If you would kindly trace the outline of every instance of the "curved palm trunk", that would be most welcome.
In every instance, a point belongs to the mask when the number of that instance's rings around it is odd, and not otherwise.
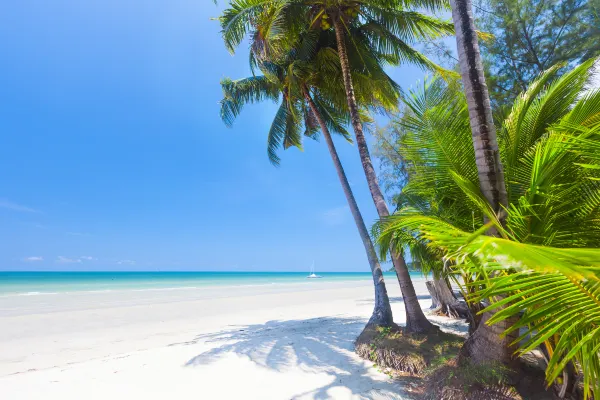
[[[368,324],[373,324],[381,326],[389,326],[393,325],[393,319],[392,312],[383,275],[374,247],[351,189],[329,131],[322,117],[307,90],[305,87],[304,95],[323,132],[328,148],[350,209],[364,246],[372,273],[375,290],[375,304],[373,312]]]
[[[464,318],[470,320],[471,318],[470,312],[467,304],[459,301],[455,296],[452,289],[443,277],[435,278],[431,281],[426,282],[426,285],[430,294],[435,305],[434,309],[436,313],[453,318]]]
[[[361,160],[371,194],[380,219],[390,215],[383,195],[380,188],[374,168],[371,161],[369,152],[359,115],[358,108],[354,93],[346,48],[344,28],[339,17],[333,17],[333,22],[343,78],[352,124],[355,134]],[[406,331],[411,332],[424,333],[438,329],[428,321],[421,308],[404,258],[390,248],[391,255],[403,297],[406,313]]]
[[[506,207],[508,203],[503,171],[499,152],[489,96],[484,75],[472,12],[471,0],[451,0],[452,13],[455,29],[461,74],[467,101],[480,186],[482,192],[499,216],[503,206]],[[516,337],[517,333],[503,337],[499,336],[503,331],[514,323],[515,319],[509,319],[490,327],[486,322],[491,317],[492,313],[486,313],[474,333],[469,338],[461,351],[461,357],[477,364],[500,362],[506,364],[510,363],[513,350],[510,344]],[[497,231],[490,231],[490,235],[497,235]]]

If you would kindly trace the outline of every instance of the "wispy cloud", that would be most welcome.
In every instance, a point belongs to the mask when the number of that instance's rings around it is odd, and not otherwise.
[[[89,236],[89,234],[88,233],[78,232],[72,232],[70,231],[65,233],[68,235],[73,236]]]
[[[58,256],[56,260],[56,263],[66,264],[71,263],[81,263],[85,261],[95,261],[98,259],[97,258],[90,256],[70,257],[62,256]]]
[[[118,263],[116,264],[121,265],[135,265],[136,263],[136,261],[134,260],[120,260],[116,262]]]
[[[6,199],[0,199],[0,208],[10,209],[11,210],[20,212],[39,213],[39,211],[30,207],[15,203],[10,201]]]
[[[24,262],[36,262],[43,261],[43,257],[39,256],[29,256],[31,257],[26,257],[21,260]]]
[[[62,264],[71,263],[81,263],[82,261],[81,259],[77,258],[71,258],[63,256],[58,256],[56,260],[57,263],[64,263]]]
[[[347,219],[350,214],[349,206],[338,206],[340,207],[335,207],[324,211],[321,215],[322,220],[328,225],[334,226],[343,224]]]

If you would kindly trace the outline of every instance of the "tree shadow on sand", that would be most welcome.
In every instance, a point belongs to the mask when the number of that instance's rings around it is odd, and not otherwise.
[[[331,399],[331,393],[327,392],[333,388],[345,387],[357,398],[374,399],[411,399],[410,393],[405,390],[408,382],[394,381],[375,373],[370,363],[366,363],[354,354],[354,341],[366,324],[366,320],[360,318],[334,317],[325,317],[300,320],[270,321],[264,324],[241,326],[235,326],[217,333],[200,335],[191,341],[172,345],[190,345],[203,342],[215,347],[192,358],[184,365],[191,367],[213,363],[228,352],[245,356],[258,365],[280,372],[293,368],[299,368],[307,372],[328,374],[334,378],[330,384],[295,395],[293,398]]]

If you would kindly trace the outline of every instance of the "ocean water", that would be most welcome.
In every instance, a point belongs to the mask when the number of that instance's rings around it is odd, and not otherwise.
[[[165,290],[187,288],[198,288],[216,286],[250,286],[295,283],[314,281],[306,278],[307,272],[151,272],[4,272],[0,272],[0,296],[21,296],[48,295],[67,292],[91,292],[139,290]],[[322,277],[319,282],[334,281],[371,280],[371,274],[367,272],[318,272]],[[385,273],[386,280],[395,279],[395,273]],[[415,278],[422,278],[421,273],[410,273]]]

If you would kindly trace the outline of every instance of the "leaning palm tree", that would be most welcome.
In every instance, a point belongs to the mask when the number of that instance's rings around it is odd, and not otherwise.
[[[412,114],[403,121],[404,136],[399,150],[407,165],[409,178],[402,194],[406,207],[379,225],[377,231],[382,248],[403,245],[396,237],[412,235],[431,250],[444,256],[450,273],[469,277],[470,302],[491,301],[484,314],[489,317],[480,325],[502,338],[514,338],[506,343],[524,352],[541,345],[548,358],[547,378],[550,383],[561,374],[560,389],[563,393],[573,381],[565,367],[570,364],[582,369],[585,386],[599,391],[600,361],[600,272],[598,249],[600,244],[600,89],[580,96],[590,76],[593,59],[556,79],[557,66],[544,73],[515,102],[512,110],[498,132],[499,152],[506,176],[508,204],[503,222],[480,188],[476,156],[472,143],[468,104],[464,95],[435,81],[412,101],[407,101]],[[499,237],[483,236],[493,228]],[[526,329],[526,334],[518,336],[518,329]],[[524,310],[524,317],[515,319]]]
[[[373,200],[380,218],[388,217],[389,211],[372,163],[362,124],[359,117],[357,102],[355,96],[352,76],[349,63],[347,41],[352,42],[352,37],[348,38],[346,34],[346,26],[350,23],[357,21],[358,14],[362,12],[368,19],[366,24],[373,24],[380,30],[386,30],[383,40],[398,44],[395,39],[399,39],[393,29],[394,17],[402,12],[395,13],[387,11],[381,11],[379,3],[370,8],[370,3],[366,1],[361,4],[350,2],[335,3],[331,6],[326,2],[322,5],[317,6],[317,14],[330,15],[336,36],[338,54],[340,61],[345,91],[352,124],[363,168]],[[406,314],[406,326],[408,331],[425,332],[434,330],[434,326],[427,320],[418,302],[417,296],[405,261],[401,252],[392,253],[392,259],[399,281],[405,304]],[[414,62],[422,64],[431,69],[436,69],[433,63],[428,63],[424,57],[406,46],[397,46],[394,50],[399,58],[403,56]],[[432,19],[419,18],[419,22],[431,29],[436,28],[450,33],[452,31]],[[381,22],[385,21],[386,17],[392,17],[390,26],[384,26]],[[436,31],[434,35],[440,34]]]
[[[286,148],[292,146],[301,147],[302,140],[301,127],[304,126],[304,135],[315,139],[317,128],[321,130],[365,249],[371,270],[375,287],[375,308],[368,323],[380,326],[393,326],[393,317],[382,272],[376,252],[344,171],[332,138],[331,132],[341,135],[351,142],[349,135],[344,126],[349,116],[339,104],[344,99],[334,83],[339,78],[339,69],[338,64],[332,61],[332,49],[323,44],[327,43],[327,35],[312,31],[304,34],[297,48],[276,61],[256,61],[255,65],[264,75],[233,81],[226,79],[221,82],[225,98],[221,101],[221,115],[226,124],[231,125],[245,104],[270,99],[281,103],[268,135],[268,154],[271,161],[276,165],[280,161],[276,150],[282,145]],[[393,86],[390,80],[378,81],[373,79],[370,86],[375,90],[366,91],[362,99],[373,103],[394,94]]]
[[[358,72],[368,77],[386,65],[397,65],[403,62],[410,62],[430,70],[448,73],[411,47],[412,42],[426,40],[453,33],[453,24],[407,9],[409,6],[436,9],[446,6],[443,1],[429,0],[424,1],[370,0],[234,0],[220,19],[224,41],[229,50],[233,52],[258,19],[264,20],[267,14],[270,23],[264,24],[269,28],[262,31],[261,39],[267,43],[272,42],[271,50],[276,52],[287,39],[306,28],[329,31],[333,28],[336,39],[336,53],[339,59],[343,85],[352,126],[354,130],[360,157],[373,201],[380,217],[388,216],[389,212],[372,163],[363,129],[356,89]],[[420,306],[403,255],[399,253],[391,255],[402,292],[406,311],[406,331],[427,332],[436,329],[426,318]]]

